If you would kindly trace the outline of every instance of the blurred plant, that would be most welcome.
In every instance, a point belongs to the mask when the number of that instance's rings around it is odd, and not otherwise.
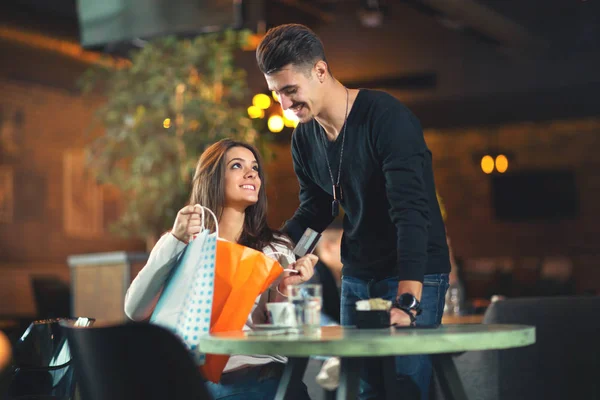
[[[100,183],[112,185],[119,190],[125,206],[119,220],[110,227],[112,232],[128,237],[154,238],[171,227],[178,210],[186,204],[191,186],[191,181],[199,155],[209,145],[225,137],[247,141],[257,146],[266,160],[271,156],[265,139],[259,136],[244,106],[247,93],[245,72],[234,65],[234,52],[245,45],[248,37],[246,32],[227,31],[222,33],[204,35],[191,39],[163,38],[150,42],[141,49],[131,53],[131,63],[124,68],[114,69],[95,67],[85,72],[80,82],[84,93],[99,92],[107,101],[98,111],[97,120],[105,129],[104,135],[97,138],[87,147],[87,165]]]

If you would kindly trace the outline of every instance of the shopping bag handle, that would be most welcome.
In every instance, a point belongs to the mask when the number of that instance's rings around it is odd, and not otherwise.
[[[201,209],[201,220],[202,228],[205,229],[205,210],[209,212],[212,216],[215,222],[215,231],[217,239],[218,237],[218,221],[214,212],[207,207],[197,204]],[[296,262],[295,258],[290,256],[288,253],[278,252],[265,252],[264,254],[268,256],[275,255],[281,255],[285,257],[290,264]],[[285,268],[283,269],[285,272],[296,273],[300,273],[296,270],[291,268]]]
[[[218,230],[219,232],[218,221],[214,212],[207,207],[203,206],[199,204],[197,204],[194,206],[199,206],[201,210],[201,220],[202,230],[206,229],[205,222],[205,210],[209,212],[212,216],[214,220],[215,224],[215,229],[216,237],[218,238],[219,237]]]
[[[279,252],[267,252],[263,253],[267,256],[276,255],[281,255],[285,257],[290,264],[295,262],[296,260],[287,253]],[[286,272],[294,273],[298,273],[300,272],[296,270],[291,268],[284,268],[283,271]]]
[[[205,229],[205,210],[209,212],[212,216],[215,222],[215,231],[217,239],[218,237],[218,221],[215,214],[207,207],[201,206],[200,204],[196,204],[201,208],[201,220],[202,228]],[[267,256],[276,255],[281,255],[285,257],[290,264],[295,262],[296,260],[287,253],[279,252],[267,252],[263,253]],[[291,268],[285,268],[283,269],[285,272],[296,273],[300,272],[296,270]]]

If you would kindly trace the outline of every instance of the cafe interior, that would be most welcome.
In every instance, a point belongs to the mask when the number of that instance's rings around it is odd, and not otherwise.
[[[600,206],[600,100],[600,2],[596,0],[101,0],[8,0],[0,3],[0,336],[0,399],[305,399],[600,399]],[[239,257],[237,274],[265,265],[270,278],[249,291],[250,284],[224,295],[216,277],[204,301],[209,303],[208,318],[186,328],[207,332],[193,337],[181,333],[183,317],[168,326],[160,322],[159,314],[176,297],[179,316],[192,312],[188,292],[200,275],[171,275],[155,289],[160,295],[154,314],[139,318],[127,310],[128,289],[152,261],[149,253],[168,236],[181,208],[188,205],[198,156],[212,144],[229,137],[255,145],[263,160],[269,227],[279,230],[298,208],[300,187],[290,149],[298,117],[268,85],[256,61],[256,48],[270,28],[291,23],[306,25],[322,40],[332,76],[346,88],[384,91],[405,105],[418,119],[432,159],[436,193],[445,228],[451,266],[440,324],[430,327],[389,327],[390,302],[383,308],[384,326],[348,326],[340,320],[343,274],[340,250],[345,210],[314,242],[317,275],[318,327],[308,332],[308,299],[302,306],[303,321],[279,323],[280,313],[298,306],[290,296],[281,309],[267,302],[265,324],[245,325],[246,310],[237,326],[233,321],[246,297],[250,305],[287,265]],[[223,366],[240,355],[264,354],[278,361],[276,395],[249,390],[228,398],[209,388],[233,377]],[[431,363],[428,389],[422,392],[387,375],[397,359],[421,353]],[[365,397],[360,377],[366,362],[378,363],[384,372],[377,397]],[[188,256],[210,248],[210,228],[205,236],[176,244]],[[217,270],[227,263],[220,240],[214,264],[193,267]],[[215,226],[210,209],[200,207],[203,226]],[[183,255],[176,269],[187,264]]]

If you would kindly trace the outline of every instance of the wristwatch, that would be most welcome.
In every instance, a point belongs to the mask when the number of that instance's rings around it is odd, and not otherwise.
[[[422,310],[421,309],[419,300],[413,295],[409,293],[403,293],[398,296],[396,300],[391,307],[394,307],[400,309],[406,312],[412,316],[412,310],[414,310],[416,315],[420,315]]]
[[[403,293],[396,298],[396,301],[391,306],[402,311],[408,315],[411,321],[410,325],[414,327],[416,324],[416,317],[415,315],[419,315],[421,312],[420,303],[418,299],[413,295],[409,293]],[[414,316],[411,310],[415,310],[415,314]]]

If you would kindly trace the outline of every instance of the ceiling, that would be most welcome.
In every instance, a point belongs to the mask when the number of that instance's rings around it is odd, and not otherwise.
[[[509,18],[515,22],[525,27],[534,34],[538,35],[551,42],[556,46],[564,49],[571,48],[575,50],[594,49],[600,48],[600,2],[593,0],[513,0],[509,1],[489,0],[477,0],[482,4]]]
[[[309,23],[332,23],[335,19],[336,13],[352,8],[358,11],[366,9],[368,5],[382,10],[384,20],[386,14],[407,6],[415,8],[431,16],[449,29],[462,31],[466,34],[476,35],[492,44],[500,44],[519,33],[523,45],[531,45],[534,41],[538,45],[559,49],[561,53],[583,51],[600,48],[600,2],[596,0],[336,0],[266,0],[267,15],[270,25],[286,22],[286,17],[292,13],[297,20],[300,15]],[[4,0],[2,7],[11,9],[13,18],[29,23],[35,21],[45,29],[73,37],[78,37],[76,0]]]
[[[600,0],[380,0],[375,2],[381,8],[386,33],[391,35],[410,7],[413,15],[418,12],[433,24],[439,24],[454,35],[467,35],[494,49],[505,51],[509,48],[527,51],[545,51],[547,56],[544,60],[568,58],[578,65],[585,65],[577,54],[590,53],[600,48]],[[590,84],[564,89],[549,89],[540,93],[524,89],[523,93],[485,96],[487,103],[480,97],[429,101],[410,105],[427,121],[449,126],[475,120],[473,115],[479,116],[480,122],[528,118],[538,112],[540,119],[564,115],[597,115],[594,100],[600,88],[597,78],[590,78]],[[75,41],[80,40],[76,0],[6,0],[0,4],[0,19],[20,27],[33,29]],[[270,25],[294,21],[318,28],[329,27],[328,31],[342,25],[346,21],[362,23],[359,15],[364,15],[365,3],[373,4],[371,0],[265,0],[267,7],[267,20]],[[389,77],[365,76],[368,81],[344,82],[354,87],[384,87],[388,89],[421,90],[436,87],[438,78],[435,72],[422,71],[418,75],[404,74]],[[55,74],[42,79],[56,84],[57,78]],[[548,64],[541,64],[541,68],[546,68]],[[520,106],[514,107],[518,99]],[[513,73],[518,75],[519,67]],[[71,78],[66,76],[64,82]]]

